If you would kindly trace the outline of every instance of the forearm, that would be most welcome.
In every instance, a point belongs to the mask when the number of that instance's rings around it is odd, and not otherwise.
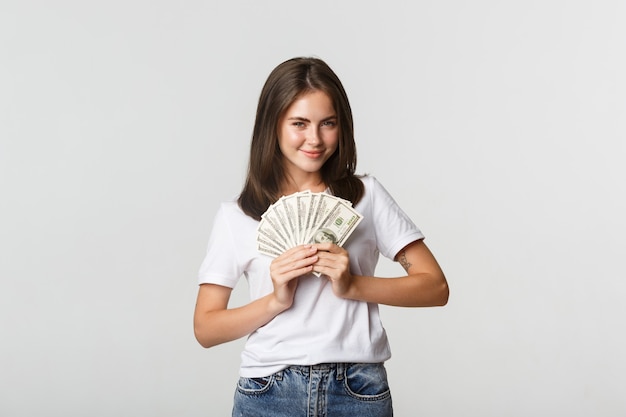
[[[198,341],[203,347],[208,348],[216,345],[235,340],[248,335],[271,320],[282,311],[274,302],[270,295],[254,301],[244,306],[230,309],[219,309],[201,312],[196,312],[194,319],[194,330],[195,336]]]
[[[382,278],[366,276],[352,276],[352,281],[344,298],[394,306],[413,307],[421,307],[442,306],[447,303],[449,292],[447,283],[443,275],[426,273],[421,273],[395,278]]]

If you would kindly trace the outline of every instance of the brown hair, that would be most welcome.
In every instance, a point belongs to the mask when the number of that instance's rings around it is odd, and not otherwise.
[[[337,115],[339,130],[339,141],[337,149],[322,167],[320,171],[322,179],[332,194],[351,201],[355,205],[364,194],[364,185],[355,174],[356,164],[356,149],[351,108],[345,91],[338,77],[325,62],[317,58],[301,58],[289,59],[277,66],[270,74],[261,92],[258,105],[251,143],[249,164],[246,181],[238,200],[239,205],[246,215],[258,220],[268,207],[280,198],[280,188],[285,175],[282,163],[282,154],[279,147],[277,131],[280,118],[293,102],[303,94],[314,91],[322,91],[330,97]]]

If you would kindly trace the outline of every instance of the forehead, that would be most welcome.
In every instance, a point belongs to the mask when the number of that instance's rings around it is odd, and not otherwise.
[[[318,112],[325,113],[334,113],[335,111],[333,100],[328,94],[320,90],[314,90],[305,92],[297,96],[291,104],[286,108],[285,113],[311,112],[318,113]],[[326,114],[326,117],[330,115],[332,114]]]

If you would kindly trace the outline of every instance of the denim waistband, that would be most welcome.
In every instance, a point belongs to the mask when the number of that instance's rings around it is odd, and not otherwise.
[[[320,363],[322,364],[308,365],[291,365],[282,371],[278,372],[276,375],[277,378],[282,379],[283,372],[290,371],[295,372],[306,375],[329,373],[334,373],[337,380],[342,380],[344,377],[346,368],[350,366],[350,363]]]
[[[276,374],[277,377],[282,379],[282,374],[287,371],[296,372],[300,374],[309,375],[313,374],[336,373],[335,378],[339,380],[343,379],[346,369],[350,364],[348,363],[333,362],[329,363],[320,363],[313,365],[291,365]]]
[[[322,364],[308,365],[291,365],[287,368],[297,369],[316,370],[327,370],[338,369],[350,365],[346,363],[320,363]]]

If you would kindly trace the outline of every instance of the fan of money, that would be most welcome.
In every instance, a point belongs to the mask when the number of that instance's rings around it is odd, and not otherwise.
[[[344,244],[362,219],[362,215],[353,209],[351,202],[325,193],[313,193],[309,191],[304,191],[282,197],[263,214],[257,230],[257,247],[260,252],[275,258],[287,250],[300,244],[332,242],[340,246]]]

